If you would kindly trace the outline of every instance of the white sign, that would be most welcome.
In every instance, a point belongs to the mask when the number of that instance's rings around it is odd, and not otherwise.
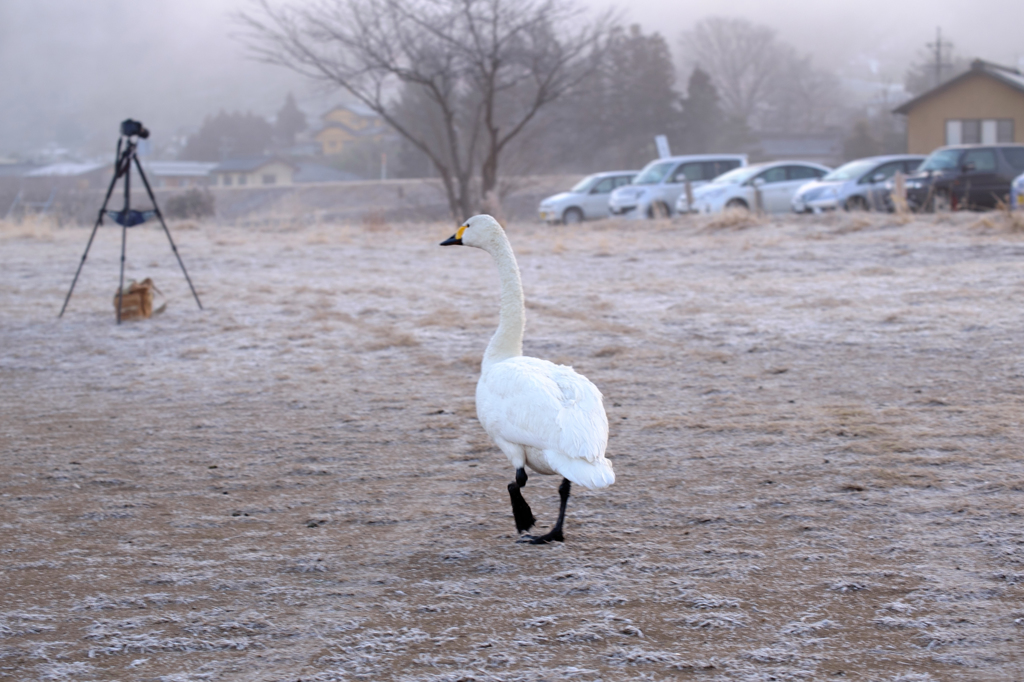
[[[655,140],[659,156],[659,158],[667,158],[671,156],[671,152],[669,146],[667,138],[665,135],[656,135]]]

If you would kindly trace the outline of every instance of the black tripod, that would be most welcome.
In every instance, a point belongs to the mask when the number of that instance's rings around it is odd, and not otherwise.
[[[108,214],[114,221],[122,226],[122,234],[119,282],[117,308],[117,324],[121,323],[127,229],[143,223],[154,215],[158,218],[200,310],[202,306],[158,206],[150,185],[136,154],[137,137],[146,138],[150,132],[138,122],[129,119],[121,123],[122,136],[118,139],[114,173],[85,250],[58,317],[62,317],[69,301],[99,226],[103,223],[104,215]],[[133,160],[153,206],[152,210],[142,211],[130,209],[130,174]],[[117,181],[124,176],[124,205],[122,211],[108,211],[107,206]]]

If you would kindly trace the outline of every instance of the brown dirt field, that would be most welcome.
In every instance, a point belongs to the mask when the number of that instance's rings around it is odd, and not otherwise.
[[[604,392],[618,482],[602,494],[578,490],[570,501],[564,545],[516,545],[506,486],[514,473],[474,419],[473,395],[479,360],[497,318],[497,275],[485,252],[436,246],[453,231],[448,224],[317,225],[293,229],[176,225],[171,228],[206,309],[197,310],[162,232],[143,226],[129,232],[128,274],[155,279],[168,310],[150,320],[115,326],[111,300],[117,281],[119,233],[102,229],[63,320],[56,316],[89,234],[85,229],[54,229],[46,224],[0,225],[0,680],[450,681],[583,680],[1024,680],[1024,360],[1024,237],[993,219],[954,215],[899,224],[886,216],[839,216],[754,222],[695,220],[557,228],[515,223],[508,230],[523,272],[528,308],[526,353],[576,366]],[[525,493],[543,527],[555,518],[558,480],[533,475]]]

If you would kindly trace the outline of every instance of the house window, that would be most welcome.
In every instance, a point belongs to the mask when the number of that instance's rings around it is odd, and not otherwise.
[[[967,144],[985,144],[1008,143],[1013,142],[1014,136],[1014,119],[951,119],[946,121],[946,145]]]
[[[276,184],[276,175],[272,174],[262,174],[262,184],[267,185],[271,185]]]
[[[981,121],[978,119],[964,119],[961,121],[962,129],[961,143],[965,144],[977,144],[981,143]]]
[[[239,174],[238,179],[238,184],[241,185],[245,185],[247,184],[248,176],[245,174]]]
[[[231,186],[232,184],[232,176],[229,174],[224,174],[222,177],[222,181],[224,186]]]
[[[1014,142],[1014,119],[998,119],[996,122],[997,134],[997,143],[1010,143]]]

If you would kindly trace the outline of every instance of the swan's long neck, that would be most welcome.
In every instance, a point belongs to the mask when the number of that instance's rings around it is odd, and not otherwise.
[[[495,260],[499,273],[501,290],[499,326],[490,341],[484,354],[483,363],[484,368],[495,362],[522,355],[522,345],[525,323],[525,314],[523,290],[518,266],[510,244],[504,234],[486,249]]]

